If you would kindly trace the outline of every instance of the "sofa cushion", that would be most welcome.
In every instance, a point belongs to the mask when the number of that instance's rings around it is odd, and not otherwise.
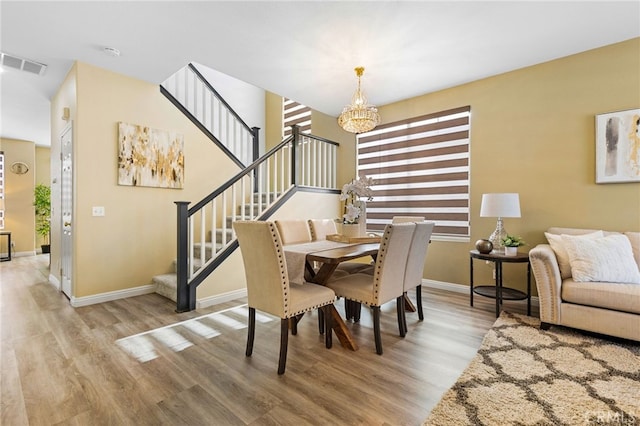
[[[631,313],[636,314],[640,314],[640,285],[630,284],[599,282],[577,282],[570,278],[563,281],[561,298],[565,302]]]
[[[634,258],[632,249],[629,239],[623,234],[614,234],[599,238],[588,238],[566,235],[561,236],[569,257],[573,279],[578,282],[593,281],[640,284],[640,272]]]
[[[636,263],[640,269],[640,232],[625,232],[624,234],[629,240],[631,244],[634,256]]]
[[[572,276],[571,267],[568,254],[565,247],[565,244],[562,239],[562,235],[574,235],[578,238],[599,238],[604,236],[603,231],[598,231],[584,230],[588,232],[583,234],[577,234],[581,230],[566,228],[552,228],[548,231],[557,231],[561,233],[549,232],[545,232],[545,236],[547,239],[556,256],[562,279],[570,278]]]

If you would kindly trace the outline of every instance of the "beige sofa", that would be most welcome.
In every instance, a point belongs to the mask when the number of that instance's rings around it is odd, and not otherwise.
[[[571,236],[580,235],[579,241],[584,244],[585,234],[597,235],[593,232],[602,232],[601,236],[617,235],[606,240],[614,240],[626,244],[619,235],[624,235],[630,242],[633,260],[626,262],[626,268],[614,267],[614,273],[623,268],[629,273],[629,262],[640,270],[640,232],[631,232],[619,233],[594,230],[556,227],[548,230],[546,234],[550,244],[541,244],[532,249],[529,254],[532,270],[535,278],[539,296],[541,327],[546,330],[553,324],[565,326],[633,340],[640,341],[640,283],[633,283],[617,282],[604,282],[596,280],[584,281],[584,278],[573,279],[580,271],[572,269],[579,259],[574,244],[571,248],[574,262],[569,263],[568,253],[558,253],[558,244],[563,242],[573,244],[577,240]],[[596,250],[589,250],[587,244],[587,250],[581,253],[588,255]],[[610,264],[616,265],[617,255]]]

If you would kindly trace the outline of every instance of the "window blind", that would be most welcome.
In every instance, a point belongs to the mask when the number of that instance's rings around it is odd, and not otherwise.
[[[299,103],[283,97],[283,138],[289,137],[292,133],[291,125],[298,125],[301,133],[311,134],[311,108],[305,106]]]
[[[470,106],[466,106],[382,125],[369,132],[357,135],[357,171],[359,176],[367,176],[374,179],[373,200],[367,203],[367,230],[382,231],[385,225],[391,222],[393,216],[424,216],[426,220],[435,222],[434,235],[461,237],[469,237],[469,176]]]

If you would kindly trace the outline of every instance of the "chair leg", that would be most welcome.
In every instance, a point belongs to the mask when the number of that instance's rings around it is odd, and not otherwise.
[[[297,328],[298,318],[296,317],[290,317],[289,320],[291,330],[291,334],[293,335],[297,335]]]
[[[324,334],[325,330],[325,321],[324,314],[325,314],[323,309],[319,309],[317,310],[318,314],[318,320],[319,334]]]
[[[417,309],[420,322],[424,320],[422,301],[421,288],[421,284],[416,287]]]
[[[325,344],[327,349],[330,349],[332,346],[333,323],[333,319],[331,313],[331,305],[326,305],[319,310],[319,312],[322,310],[325,323]]]
[[[345,314],[346,320],[351,320],[353,317],[352,311],[353,309],[353,302],[345,298],[344,302],[345,310]]]
[[[383,354],[381,338],[380,327],[380,306],[372,306],[373,314],[374,335],[375,339],[376,352],[379,356]]]
[[[288,345],[289,323],[288,319],[281,319],[281,330],[280,347],[280,351],[278,369],[278,375],[284,374],[286,366],[287,349]]]
[[[248,329],[246,349],[245,353],[247,357],[251,356],[253,347],[255,332],[255,315],[256,311],[255,308],[249,307],[248,325]]]
[[[361,303],[357,302],[353,302],[353,308],[352,306],[353,314],[353,321],[357,323],[358,322],[360,321],[361,311]]]
[[[404,295],[396,298],[397,315],[397,319],[400,337],[405,337],[406,333],[406,318],[404,314],[405,310],[404,303]]]

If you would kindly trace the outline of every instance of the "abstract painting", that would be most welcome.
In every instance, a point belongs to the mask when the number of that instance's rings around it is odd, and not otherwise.
[[[627,110],[596,115],[596,183],[640,182],[640,109]]]
[[[184,184],[184,146],[183,135],[178,133],[160,130],[144,126],[119,122],[118,149],[118,185],[172,188],[182,189]]]

